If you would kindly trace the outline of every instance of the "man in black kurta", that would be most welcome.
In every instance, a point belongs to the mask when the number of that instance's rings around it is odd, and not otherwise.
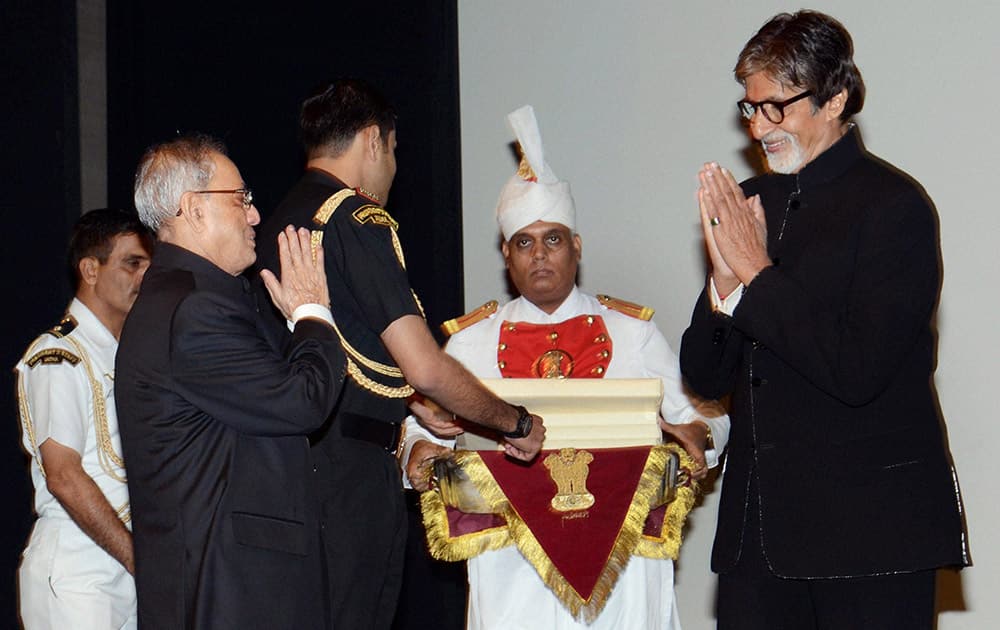
[[[714,162],[703,167],[699,192],[703,229],[712,265],[709,285],[700,297],[681,345],[681,370],[698,394],[716,398],[732,393],[732,425],[712,565],[719,574],[719,628],[847,628],[932,628],[935,568],[968,564],[957,481],[946,446],[932,383],[935,349],[932,321],[941,279],[936,213],[921,187],[906,175],[867,152],[850,117],[862,108],[864,88],[852,58],[851,38],[837,21],[816,12],[775,16],[745,47],[735,72],[747,91],[740,107],[773,172],[739,184]]]
[[[140,164],[136,188],[136,204],[144,223],[157,232],[159,243],[122,336],[116,366],[116,395],[132,505],[139,625],[147,630],[324,628],[318,520],[312,490],[307,435],[322,424],[337,398],[343,378],[344,358],[330,320],[322,268],[304,264],[309,258],[308,234],[283,233],[284,244],[298,246],[298,264],[283,271],[282,286],[269,278],[269,288],[283,314],[295,322],[293,336],[287,338],[241,272],[254,261],[253,227],[260,219],[238,172],[219,144],[206,138],[182,138],[151,149]]]
[[[313,437],[314,476],[320,493],[322,538],[328,577],[330,628],[388,628],[392,622],[401,581],[406,532],[406,518],[400,475],[395,456],[400,426],[407,414],[407,399],[417,390],[465,418],[508,432],[508,454],[530,460],[539,450],[544,431],[539,418],[499,400],[436,344],[425,323],[420,305],[408,282],[403,252],[396,234],[397,223],[383,207],[395,174],[395,117],[391,107],[372,87],[358,80],[341,80],[326,86],[303,103],[299,127],[308,158],[307,170],[261,230],[261,265],[274,268],[274,236],[287,224],[311,228],[314,240],[323,244],[333,314],[347,359],[347,385],[330,421]],[[419,403],[413,411],[429,419],[433,414]]]

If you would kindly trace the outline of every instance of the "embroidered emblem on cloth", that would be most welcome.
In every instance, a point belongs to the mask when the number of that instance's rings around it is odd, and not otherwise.
[[[567,512],[584,510],[594,505],[596,497],[587,490],[586,484],[589,473],[589,465],[593,460],[593,455],[587,451],[570,448],[565,448],[545,458],[544,465],[549,471],[550,476],[557,486],[557,494],[551,499],[550,506],[558,512]]]

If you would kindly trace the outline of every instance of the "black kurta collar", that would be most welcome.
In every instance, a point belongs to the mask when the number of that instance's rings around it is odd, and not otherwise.
[[[852,123],[849,130],[845,134],[826,150],[802,168],[797,175],[797,181],[800,188],[805,188],[834,180],[850,168],[853,163],[863,156],[866,151],[860,137],[860,133],[856,125]]]

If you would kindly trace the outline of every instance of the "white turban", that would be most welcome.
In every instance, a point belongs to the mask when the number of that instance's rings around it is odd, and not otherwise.
[[[529,104],[507,115],[507,120],[523,151],[522,167],[519,172],[510,178],[501,191],[496,210],[497,220],[505,241],[509,241],[517,231],[537,221],[543,221],[562,224],[575,232],[575,207],[568,182],[561,182],[545,161],[542,143],[533,109]],[[530,167],[530,174],[523,168],[525,160]]]

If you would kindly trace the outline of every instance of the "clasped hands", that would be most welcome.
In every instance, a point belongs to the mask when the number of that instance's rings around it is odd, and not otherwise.
[[[731,173],[714,162],[705,164],[699,172],[698,200],[704,237],[712,267],[712,276],[719,295],[728,295],[741,284],[749,285],[759,272],[772,264],[767,252],[767,230],[763,206],[758,194],[748,199]]]

